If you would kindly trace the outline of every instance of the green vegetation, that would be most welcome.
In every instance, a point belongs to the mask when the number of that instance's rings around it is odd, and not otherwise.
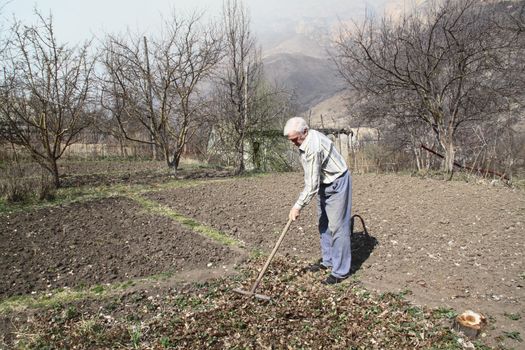
[[[89,297],[95,294],[84,290],[76,291],[68,289],[67,290],[61,289],[57,289],[57,290],[35,295],[14,296],[0,301],[0,314],[2,314],[24,310],[30,308],[48,308],[53,307]]]
[[[521,319],[521,315],[518,313],[506,313],[504,314],[508,319],[516,321]]]
[[[434,312],[436,316],[445,318],[450,319],[456,318],[455,317],[459,314],[454,310],[449,308],[439,307],[441,308],[437,308]]]
[[[139,347],[142,333],[141,332],[141,328],[140,323],[137,323],[137,324],[130,328],[129,330],[131,341],[133,348],[138,349]]]
[[[129,195],[129,197],[133,199],[149,212],[159,215],[162,215],[170,218],[178,222],[184,226],[215,241],[228,246],[239,246],[240,242],[215,229],[201,224],[193,219],[184,216],[165,206],[159,204],[158,202],[150,200],[138,195]]]
[[[146,285],[152,282],[165,280],[173,276],[173,272],[168,272],[170,271],[145,277],[111,284],[95,285],[90,287],[82,286],[72,289],[60,288],[38,293],[31,295],[15,296],[0,300],[0,314],[7,314],[13,312],[18,312],[29,309],[43,309],[59,307],[63,305],[87,299],[94,299],[103,300],[130,290],[137,286]]]
[[[53,199],[45,201],[41,201],[35,196],[27,197],[23,202],[10,202],[4,198],[0,198],[0,213],[33,210],[46,207],[54,206],[67,205],[78,202],[83,202],[98,199],[123,196],[133,197],[133,196],[149,192],[153,192],[186,187],[198,186],[203,180],[172,180],[164,183],[148,185],[136,184],[131,185],[127,184],[117,184],[109,186],[97,186],[93,187],[89,186],[79,187],[60,188],[56,192]],[[211,181],[216,182],[231,181],[231,179],[220,179],[218,180],[206,180],[208,184]]]
[[[91,290],[93,293],[98,294],[102,294],[104,291],[104,286],[100,285],[95,285],[97,286],[92,287]]]
[[[509,338],[515,340],[519,342],[522,342],[523,340],[520,334],[520,332],[514,331],[509,332],[503,331],[504,335]]]

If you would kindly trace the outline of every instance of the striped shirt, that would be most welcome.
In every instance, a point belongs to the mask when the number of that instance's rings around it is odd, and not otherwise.
[[[348,170],[345,160],[336,149],[332,141],[325,135],[315,130],[310,129],[305,139],[299,148],[301,161],[304,171],[304,182],[305,186],[293,208],[301,209],[308,204],[317,193],[321,184],[330,184]]]

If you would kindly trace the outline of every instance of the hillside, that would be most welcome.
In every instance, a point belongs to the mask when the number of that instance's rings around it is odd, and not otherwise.
[[[269,56],[263,59],[266,76],[269,81],[277,84],[291,90],[295,93],[296,99],[300,112],[306,111],[311,107],[333,96],[344,87],[344,82],[338,75],[333,63],[328,58],[318,58],[297,53],[281,53]]]
[[[273,56],[281,54],[296,54],[313,57],[320,59],[327,58],[327,52],[320,41],[316,39],[308,37],[309,36],[298,34],[290,34],[290,36],[278,42],[274,43],[274,45],[264,51],[264,56],[270,58]]]
[[[351,95],[348,90],[343,90],[337,92],[333,95],[313,106],[309,110],[304,112],[301,116],[307,120],[312,127],[335,128],[342,128],[350,126],[352,120],[351,113],[351,109],[349,109],[349,100]]]

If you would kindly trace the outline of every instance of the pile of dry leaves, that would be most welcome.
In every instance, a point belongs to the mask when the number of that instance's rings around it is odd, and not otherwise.
[[[325,286],[320,283],[322,276],[301,271],[304,261],[282,258],[274,260],[257,293],[271,296],[273,300],[264,302],[231,292],[233,288],[249,289],[264,259],[254,258],[244,265],[237,276],[196,285],[173,287],[158,291],[134,290],[96,300],[87,300],[68,305],[60,305],[32,316],[23,327],[19,328],[14,345],[32,348],[131,348],[152,349],[173,348],[188,349],[217,348],[249,348],[368,349],[404,349],[453,348],[460,347],[456,336],[450,330],[450,321],[438,310],[425,310],[414,307],[404,301],[402,295],[388,294],[371,294],[361,287],[358,281],[350,279],[335,286]]]

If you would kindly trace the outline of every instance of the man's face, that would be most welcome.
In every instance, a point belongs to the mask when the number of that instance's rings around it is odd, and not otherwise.
[[[292,132],[288,134],[288,139],[294,144],[298,147],[301,146],[307,135],[308,131],[307,130],[303,133],[292,131]]]

